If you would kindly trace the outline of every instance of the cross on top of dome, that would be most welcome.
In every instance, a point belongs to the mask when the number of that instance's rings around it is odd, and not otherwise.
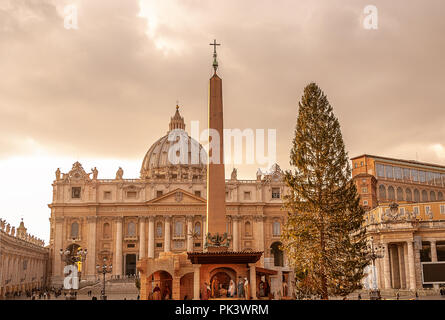
[[[169,131],[176,129],[180,129],[185,130],[185,125],[184,118],[180,115],[179,110],[179,106],[177,102],[176,107],[176,111],[173,117],[171,117],[171,120],[169,126]]]

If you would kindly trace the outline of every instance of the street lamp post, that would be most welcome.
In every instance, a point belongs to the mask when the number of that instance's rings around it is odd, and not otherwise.
[[[371,237],[369,242],[368,245],[369,252],[369,256],[372,261],[372,268],[373,272],[372,287],[370,294],[370,299],[374,300],[379,299],[380,299],[380,290],[379,290],[377,285],[376,270],[375,260],[379,258],[383,258],[384,256],[383,246],[379,245],[375,248],[373,241],[373,237]]]
[[[70,265],[74,265],[74,266],[79,262],[83,263],[86,259],[87,253],[87,249],[81,249],[76,252],[71,252],[70,250],[66,249],[67,250],[60,249],[59,253],[61,257],[62,261],[64,261],[66,266]],[[76,295],[74,294],[74,290],[72,286],[69,291],[70,295],[65,299],[70,300],[76,300]],[[76,281],[80,281],[81,272],[77,274],[77,278]]]
[[[96,265],[96,269],[98,273],[103,275],[103,284],[101,292],[101,300],[107,300],[107,297],[105,293],[105,277],[106,273],[111,273],[112,271],[112,265],[111,263],[108,267],[106,263],[106,258],[103,259],[103,264],[102,266],[98,265]]]

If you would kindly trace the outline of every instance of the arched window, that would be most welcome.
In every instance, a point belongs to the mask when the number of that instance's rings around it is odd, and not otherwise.
[[[436,201],[436,195],[434,191],[431,191],[430,194],[430,201]]]
[[[442,192],[439,192],[438,195],[438,200],[440,201],[444,200],[444,197]]]
[[[182,221],[176,221],[175,224],[174,235],[177,236],[182,236],[183,234],[183,225]]]
[[[163,233],[162,223],[160,222],[158,222],[156,226],[156,235],[158,238],[162,237]]]
[[[274,222],[273,223],[273,236],[277,236],[281,235],[281,229],[280,222],[276,221]]]
[[[379,188],[379,198],[383,200],[384,199],[386,199],[386,189],[384,185],[380,185]]]
[[[73,222],[71,225],[71,238],[76,239],[78,239],[79,235],[79,224],[77,222]]]
[[[420,202],[420,193],[418,189],[415,189],[414,192],[414,201],[416,202]]]
[[[397,200],[399,201],[403,201],[404,199],[403,195],[403,191],[402,188],[398,187],[397,190]]]
[[[273,254],[274,260],[274,266],[283,266],[283,252],[280,248],[281,243],[279,242],[274,242],[271,246],[271,253]]]
[[[428,200],[428,194],[426,190],[423,190],[422,193],[422,202],[427,202]]]
[[[103,228],[103,237],[106,238],[110,238],[111,236],[111,228],[109,223],[104,223]]]
[[[246,222],[245,223],[245,235],[247,236],[251,236],[252,234],[252,227],[250,222],[248,221]]]
[[[406,201],[412,201],[412,194],[411,189],[407,188],[405,192],[406,192]]]
[[[388,189],[388,199],[391,200],[395,200],[395,191],[393,187],[391,186],[389,186]]]
[[[200,222],[196,222],[194,228],[194,233],[197,235],[201,235],[201,224]]]
[[[136,236],[136,226],[134,222],[129,222],[127,228],[127,236],[132,237]]]

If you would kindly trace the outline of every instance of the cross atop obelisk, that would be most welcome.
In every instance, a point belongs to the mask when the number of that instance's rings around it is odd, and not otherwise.
[[[217,43],[215,38],[214,41],[214,42],[209,44],[209,45],[214,46],[214,50],[213,55],[214,60],[213,63],[214,72],[215,74],[218,67],[217,56],[216,50],[216,46],[220,46],[222,44]]]

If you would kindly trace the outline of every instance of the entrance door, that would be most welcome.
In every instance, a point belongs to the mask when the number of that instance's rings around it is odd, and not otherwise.
[[[131,275],[135,275],[136,273],[136,254],[128,254],[127,253],[126,258],[125,275],[129,276]]]

